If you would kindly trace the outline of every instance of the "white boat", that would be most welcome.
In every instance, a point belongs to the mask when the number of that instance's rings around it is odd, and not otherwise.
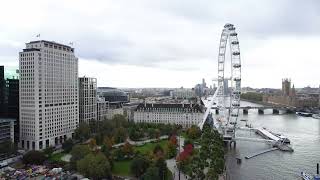
[[[296,112],[296,115],[307,117],[311,117],[312,115],[312,113],[304,112]]]
[[[312,176],[308,174],[305,172],[301,172],[301,178],[304,180],[313,180]]]
[[[271,132],[272,134],[279,138],[280,138],[283,143],[290,144],[290,140],[285,136],[280,134]]]
[[[316,119],[320,119],[320,114],[313,114],[312,117]]]

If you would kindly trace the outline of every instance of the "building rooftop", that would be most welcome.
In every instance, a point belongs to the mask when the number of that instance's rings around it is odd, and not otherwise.
[[[13,122],[11,121],[15,122],[17,120],[13,118],[1,118],[0,116],[0,123]]]
[[[31,41],[28,43],[25,44],[31,44],[43,42],[45,43],[57,45],[67,47],[65,48],[69,48],[74,49],[72,47],[64,44],[58,43],[54,41],[40,40],[36,40],[38,41]]]
[[[147,104],[142,103],[138,105],[137,109],[141,110],[148,109],[152,109],[157,108],[162,109],[160,108],[173,109],[179,109],[192,110],[196,110],[200,112],[203,112],[200,106],[201,105],[195,104],[181,104],[183,103],[175,104],[170,104],[172,103],[164,104],[160,104],[154,103],[156,104],[150,103],[145,103]]]

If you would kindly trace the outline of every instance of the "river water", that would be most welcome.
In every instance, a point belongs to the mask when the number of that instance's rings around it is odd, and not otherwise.
[[[264,143],[252,142],[238,141],[235,149],[231,148],[227,154],[227,170],[229,178],[227,179],[236,180],[281,180],[302,179],[299,175],[302,170],[314,174],[316,173],[316,163],[320,163],[320,120],[309,117],[296,116],[295,114],[285,114],[273,115],[271,110],[265,110],[265,115],[259,115],[257,110],[250,110],[248,115],[239,114],[239,119],[244,119],[248,120],[248,124],[252,124],[254,128],[264,127],[274,132],[280,133],[286,136],[291,140],[291,144],[294,149],[294,152],[285,152],[277,150],[248,159],[245,159],[245,156],[254,154],[256,152],[270,148],[270,145]],[[253,132],[243,131],[238,130],[236,135],[240,137],[260,138]],[[241,106],[259,106],[257,104],[246,102],[241,102]],[[237,164],[235,157],[242,158],[242,164]],[[239,120],[237,125],[244,126],[245,122]]]

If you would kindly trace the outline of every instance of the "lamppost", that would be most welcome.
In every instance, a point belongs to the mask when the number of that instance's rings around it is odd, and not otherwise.
[[[178,154],[180,154],[180,137],[178,132],[178,140],[179,138],[178,143]],[[180,180],[180,169],[177,165],[179,172],[178,170],[178,174],[179,180]]]

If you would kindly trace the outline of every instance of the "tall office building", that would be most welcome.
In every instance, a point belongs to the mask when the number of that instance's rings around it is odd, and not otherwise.
[[[96,78],[82,77],[80,77],[79,80],[79,122],[82,123],[82,122],[89,123],[92,121],[96,121],[97,119],[97,83]]]
[[[6,108],[7,110],[6,106],[5,93],[5,85],[6,83],[4,75],[4,66],[0,66],[0,117],[2,117],[6,116]]]
[[[74,48],[69,46],[53,42],[41,40],[42,41],[34,41],[26,43],[26,47],[19,55],[20,79],[19,83],[20,129],[20,147],[27,149],[33,149],[37,150],[60,144],[68,138],[71,138],[79,121],[78,112],[78,60],[74,53]]]
[[[7,117],[15,120],[14,127],[14,142],[17,143],[19,142],[19,79],[8,79],[6,80],[7,98]]]
[[[4,66],[0,66],[0,118],[9,119],[14,122],[14,142],[17,143],[19,142],[19,80],[14,77],[18,78],[18,76],[13,76],[12,79],[8,78],[5,77],[5,70]]]

